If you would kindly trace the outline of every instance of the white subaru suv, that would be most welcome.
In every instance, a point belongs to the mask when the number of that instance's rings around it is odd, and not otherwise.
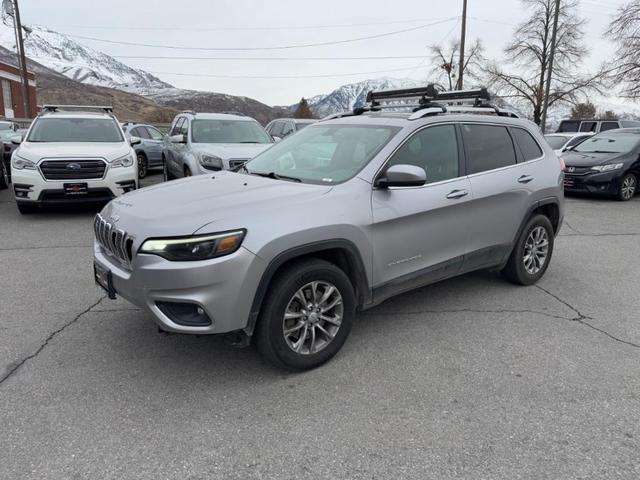
[[[132,137],[127,140],[110,107],[98,107],[45,105],[41,114],[34,120],[25,137],[13,137],[12,142],[20,145],[12,154],[11,169],[15,198],[19,211],[24,214],[33,212],[43,205],[57,204],[102,203],[138,188],[136,155],[132,146],[140,142],[139,138]]]

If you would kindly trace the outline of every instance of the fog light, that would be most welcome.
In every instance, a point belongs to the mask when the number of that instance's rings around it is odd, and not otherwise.
[[[191,303],[169,302],[165,302],[157,301],[156,305],[164,315],[166,315],[170,320],[179,325],[188,326],[206,326],[211,325],[212,322],[202,307]]]

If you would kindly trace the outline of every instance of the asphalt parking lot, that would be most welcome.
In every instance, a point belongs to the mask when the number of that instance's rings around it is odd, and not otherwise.
[[[235,479],[318,478],[621,479],[640,478],[640,196],[627,203],[598,199],[568,198],[566,219],[549,270],[538,287],[516,287],[485,271],[405,294],[359,316],[347,344],[334,360],[319,369],[302,374],[287,374],[270,367],[251,349],[237,350],[214,337],[162,336],[146,314],[121,300],[111,301],[92,283],[92,217],[96,210],[65,210],[20,217],[8,190],[0,195],[0,479]]]

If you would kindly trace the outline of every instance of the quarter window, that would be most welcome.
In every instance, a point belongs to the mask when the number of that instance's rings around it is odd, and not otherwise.
[[[580,126],[580,132],[596,132],[597,124],[597,122],[593,122],[589,121],[590,122],[582,122]]]
[[[542,150],[531,134],[526,130],[519,128],[513,128],[512,131],[513,136],[521,151],[524,162],[542,157]]]
[[[601,131],[606,131],[616,129],[620,128],[618,122],[602,122],[601,125]]]
[[[459,177],[459,162],[456,132],[454,125],[441,125],[426,128],[416,133],[396,151],[387,164],[387,168],[394,165],[408,164],[420,167],[425,170],[428,184]]]
[[[478,173],[508,166],[516,164],[516,157],[513,142],[506,127],[490,125],[470,124],[466,124],[462,126],[463,128],[463,133],[467,150],[467,166],[468,174]]]

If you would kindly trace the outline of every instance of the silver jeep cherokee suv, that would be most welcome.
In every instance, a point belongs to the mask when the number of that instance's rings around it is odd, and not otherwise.
[[[357,311],[372,307],[394,295],[473,270],[500,269],[508,280],[523,285],[533,284],[546,272],[563,216],[563,174],[559,161],[534,124],[486,105],[446,107],[444,103],[475,92],[438,93],[431,88],[370,93],[371,106],[320,121],[257,156],[237,172],[221,171],[150,187],[110,202],[95,219],[95,278],[113,299],[117,294],[152,313],[161,330],[193,334],[232,333],[247,343],[252,336],[261,352],[275,364],[295,371],[316,367],[329,359],[343,346]],[[413,113],[384,112],[385,98],[398,99],[419,97]],[[476,104],[487,95],[483,89],[472,98]]]

